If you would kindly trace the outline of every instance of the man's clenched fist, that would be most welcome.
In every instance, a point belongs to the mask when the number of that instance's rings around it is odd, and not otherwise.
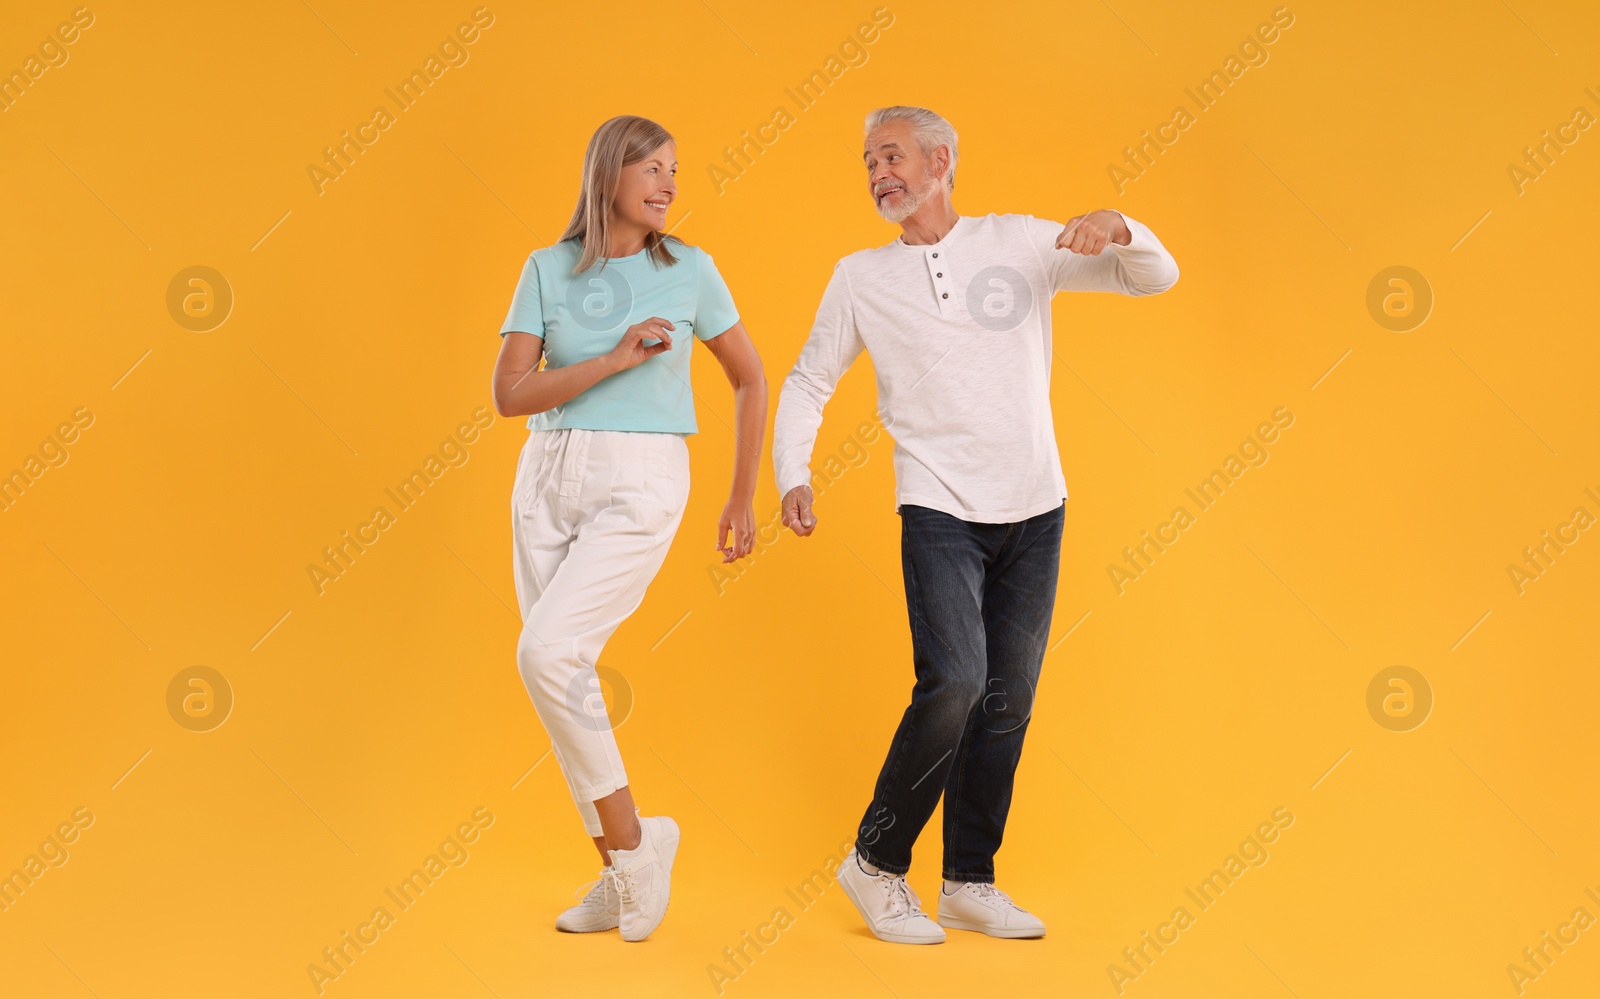
[[[1131,241],[1131,234],[1122,215],[1115,210],[1103,209],[1069,219],[1055,246],[1086,255],[1098,255],[1108,243],[1114,242],[1120,245],[1128,245]]]
[[[802,485],[791,489],[784,497],[782,503],[783,522],[798,536],[809,536],[815,529],[816,519],[812,511],[813,493],[809,485]]]

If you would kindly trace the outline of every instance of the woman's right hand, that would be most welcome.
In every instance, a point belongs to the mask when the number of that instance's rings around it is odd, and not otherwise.
[[[614,371],[619,372],[636,366],[652,356],[671,349],[672,341],[668,331],[675,329],[673,323],[658,317],[652,317],[628,328],[621,339],[608,355]],[[642,343],[646,338],[660,341],[649,346]]]

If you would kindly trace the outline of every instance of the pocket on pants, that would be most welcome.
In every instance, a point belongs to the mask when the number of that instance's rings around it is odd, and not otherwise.
[[[687,502],[690,482],[688,445],[685,437],[675,434],[666,434],[665,448],[656,449],[661,468],[657,478],[673,519],[680,518]]]
[[[662,513],[662,521],[657,531],[672,531],[681,519],[687,501],[689,485],[689,464],[686,440],[677,434],[663,433],[660,440],[653,442],[650,458],[650,491],[653,504],[659,507]]]
[[[512,510],[516,512],[527,510],[540,490],[542,481],[548,473],[550,454],[557,445],[558,432],[536,431],[531,433],[519,455],[512,490]]]
[[[610,506],[624,515],[641,532],[658,535],[671,529],[681,511],[676,492],[676,465],[670,452],[676,438],[672,434],[636,432],[620,434],[614,454],[610,491]]]
[[[513,478],[513,487],[511,493],[511,504],[513,511],[520,509],[522,497],[525,489],[525,467],[530,459],[530,452],[533,442],[533,437],[531,433],[519,452]]]

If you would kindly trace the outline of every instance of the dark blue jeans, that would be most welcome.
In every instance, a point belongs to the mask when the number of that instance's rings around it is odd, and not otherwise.
[[[944,879],[993,883],[995,853],[999,849],[1048,637],[1058,577],[1064,506],[1014,524],[973,523],[925,507],[901,506],[903,572],[912,638],[915,679],[911,700],[900,721],[855,842],[861,858],[884,871],[902,875],[910,869],[913,844],[944,794]]]

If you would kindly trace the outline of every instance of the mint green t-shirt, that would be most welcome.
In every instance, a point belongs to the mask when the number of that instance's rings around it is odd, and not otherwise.
[[[672,322],[672,348],[600,381],[564,404],[530,416],[527,425],[531,430],[574,429],[697,433],[690,381],[691,349],[695,340],[709,340],[733,327],[739,319],[730,291],[705,251],[670,239],[666,242],[678,263],[659,267],[645,251],[592,264],[583,274],[572,274],[582,248],[575,237],[533,252],[526,261],[500,335],[515,331],[541,336],[548,367],[558,367],[601,356],[614,348],[627,328],[653,316]]]

